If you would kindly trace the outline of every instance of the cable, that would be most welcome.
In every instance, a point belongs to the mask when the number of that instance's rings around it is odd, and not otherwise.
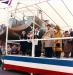
[[[60,1],[64,4],[65,7],[69,12],[72,16],[73,18],[73,14],[72,13],[67,6],[63,0]]]
[[[49,4],[47,0],[47,3],[56,13],[62,20],[65,24],[69,27],[68,23],[67,23],[57,11],[50,3]]]

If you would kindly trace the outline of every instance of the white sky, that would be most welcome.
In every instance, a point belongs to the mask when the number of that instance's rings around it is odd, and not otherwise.
[[[67,8],[66,8],[62,2],[62,0],[48,0],[48,3],[46,2],[47,0],[13,0],[11,6],[8,6],[4,4],[0,3],[0,24],[5,23],[7,25],[8,24],[8,20],[10,17],[11,12],[15,15],[17,19],[20,19],[18,20],[22,19],[22,12],[23,14],[23,11],[26,16],[30,15],[37,14],[37,11],[35,11],[39,9],[36,5],[32,5],[40,2],[43,2],[37,5],[40,7],[44,12],[43,13],[43,18],[50,20],[51,21],[49,22],[54,24],[54,22],[59,25],[60,25],[60,26],[64,31],[64,29],[68,29],[72,27],[73,29],[73,16],[69,13],[71,12],[73,15],[73,0],[63,0],[69,9],[71,11],[69,12]],[[58,12],[56,13],[48,4],[49,2],[53,8],[54,6],[54,9]],[[16,9],[16,6],[17,6],[17,10],[18,8],[19,10],[16,11],[17,13],[18,14],[14,13],[12,12],[15,12],[15,11],[11,11]],[[19,8],[25,7],[28,6],[28,9],[25,8],[21,9],[20,10]],[[17,5],[17,3],[19,2],[21,4]],[[2,9],[2,8],[6,8],[7,9]],[[32,12],[30,12],[31,9]]]

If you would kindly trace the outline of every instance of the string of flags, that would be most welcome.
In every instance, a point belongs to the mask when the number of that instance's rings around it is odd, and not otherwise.
[[[12,1],[13,0],[0,0],[0,2],[6,4],[11,5]]]

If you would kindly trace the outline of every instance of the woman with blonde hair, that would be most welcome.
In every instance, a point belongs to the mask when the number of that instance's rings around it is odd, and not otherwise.
[[[54,40],[54,46],[55,56],[58,58],[60,58],[62,50],[62,39],[56,39],[58,40]],[[62,38],[62,33],[60,27],[57,25],[56,25],[54,34],[54,38]]]

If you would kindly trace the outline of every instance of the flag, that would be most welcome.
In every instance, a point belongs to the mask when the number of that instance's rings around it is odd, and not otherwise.
[[[11,5],[12,0],[0,0],[2,4],[3,3],[6,4]]]

